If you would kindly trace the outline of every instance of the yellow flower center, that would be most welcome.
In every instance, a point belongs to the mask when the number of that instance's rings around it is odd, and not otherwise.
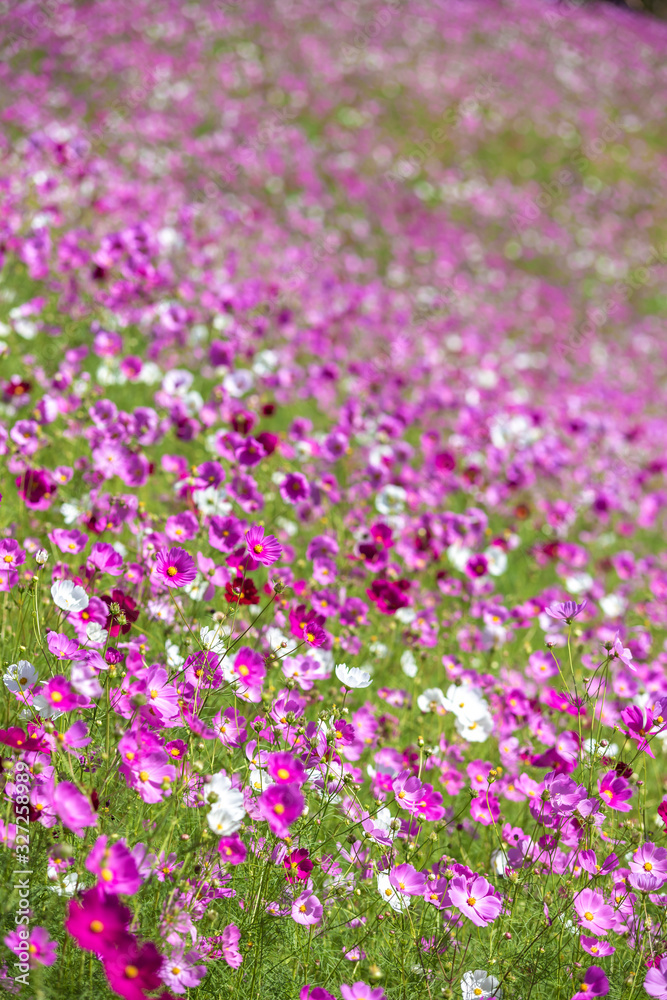
[[[174,577],[177,573],[177,568],[174,566],[169,566],[167,570],[167,574],[171,577]]]
[[[107,868],[102,868],[100,874],[102,879],[107,882],[113,880],[113,873],[111,869]]]
[[[89,929],[94,933],[101,933],[104,929],[104,924],[99,919],[95,919],[90,922]]]
[[[277,776],[282,780],[288,780],[290,776],[290,772],[285,768],[279,768],[277,772]]]

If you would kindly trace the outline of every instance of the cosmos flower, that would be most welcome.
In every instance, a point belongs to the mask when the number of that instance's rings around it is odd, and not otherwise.
[[[177,588],[182,587],[193,582],[197,574],[196,566],[191,556],[183,548],[175,547],[168,550],[161,550],[156,553],[154,570],[156,577],[162,581],[168,588]]]

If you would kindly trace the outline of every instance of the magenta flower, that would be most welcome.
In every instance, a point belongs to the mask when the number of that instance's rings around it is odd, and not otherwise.
[[[86,656],[86,650],[80,650],[78,643],[70,639],[67,635],[50,631],[47,636],[47,643],[49,650],[54,657],[60,660],[68,661],[81,659]]]
[[[184,511],[176,515],[170,516],[167,520],[165,526],[165,534],[171,541],[178,542],[188,541],[195,537],[199,529],[199,523],[196,516],[190,511]]]
[[[225,660],[223,667],[227,680],[240,682],[242,686],[249,688],[260,688],[266,676],[266,671],[263,657],[250,647],[242,647],[237,652],[232,666]]]
[[[142,884],[142,879],[139,873],[135,859],[127,847],[124,839],[107,846],[107,835],[102,835],[97,840],[86,861],[87,870],[97,875],[105,891],[129,895],[136,893]]]
[[[222,947],[223,957],[229,966],[234,969],[238,969],[242,963],[243,958],[238,949],[238,944],[240,937],[240,929],[234,924],[229,924],[224,929],[222,935]]]
[[[309,878],[314,866],[307,849],[302,848],[292,852],[284,857],[283,865],[287,872],[286,876],[288,883],[294,883],[300,880],[306,880]]]
[[[583,935],[580,938],[580,945],[584,950],[595,957],[606,957],[614,953],[616,949],[608,942],[599,940],[594,937],[587,937]]]
[[[163,983],[178,993],[184,993],[186,989],[196,987],[206,975],[207,967],[201,962],[202,956],[195,950],[186,951],[181,948],[174,951],[169,958],[164,960],[160,973]]]
[[[633,791],[627,780],[616,772],[612,770],[605,774],[603,778],[598,780],[598,792],[604,803],[610,808],[618,811],[627,812],[631,810],[631,806],[628,800],[632,798]]]
[[[422,895],[427,876],[422,872],[418,872],[412,865],[405,863],[392,868],[389,874],[389,881],[392,887],[397,890],[408,895]]]
[[[650,842],[645,842],[635,853],[629,864],[632,874],[638,876],[649,877],[650,884],[646,883],[646,888],[656,888],[664,884],[667,879],[667,849],[658,846]],[[644,885],[638,884],[636,888],[644,888]]]
[[[68,918],[65,922],[66,931],[76,940],[79,947],[103,955],[113,952],[120,944],[131,940],[127,931],[132,915],[130,910],[122,904],[116,896],[106,894],[100,886],[84,891],[80,901],[74,899],[69,902]]]
[[[28,929],[22,926],[4,937],[5,945],[18,956],[21,962],[26,955],[29,966],[33,968],[38,965],[51,966],[57,961],[57,942],[50,940],[48,932],[44,927],[38,926],[32,927],[28,936]]]
[[[288,751],[268,754],[266,761],[267,771],[272,780],[279,784],[292,784],[303,785],[307,779],[307,774],[301,761]]]
[[[48,706],[60,713],[69,711],[74,708],[84,700],[71,687],[66,678],[60,675],[56,675],[50,679],[41,689],[39,693],[45,700]]]
[[[587,600],[583,600],[581,604],[571,601],[555,604],[550,607],[545,609],[547,615],[555,619],[568,624],[582,612],[587,605]]]
[[[289,825],[299,818],[304,810],[305,800],[297,785],[288,784],[283,786],[274,785],[265,790],[258,798],[257,805],[260,815],[267,821],[272,832],[279,837],[287,836]]]
[[[343,984],[340,985],[340,990],[343,1000],[386,1000],[386,995],[382,987],[373,988],[362,981],[357,981],[350,986]]]
[[[254,525],[245,534],[245,540],[248,552],[254,560],[266,566],[273,564],[281,555],[282,549],[274,536],[265,536],[263,527]]]
[[[218,843],[218,850],[221,856],[221,862],[235,866],[244,862],[247,855],[247,848],[237,832],[229,837],[221,837]]]
[[[310,495],[310,487],[306,478],[302,473],[294,472],[286,475],[280,484],[279,488],[282,499],[286,502],[296,504],[308,499]]]
[[[63,781],[54,787],[52,806],[63,824],[77,836],[81,837],[85,828],[97,826],[97,818],[88,799],[72,782]]]
[[[319,899],[313,894],[308,892],[304,892],[293,902],[291,913],[292,918],[295,922],[305,926],[311,926],[319,923],[322,917],[323,907]]]
[[[156,990],[162,983],[159,971],[163,963],[163,958],[151,941],[140,945],[133,937],[123,947],[107,952],[104,956],[104,970],[111,988],[126,1000],[145,1000],[147,991]]]
[[[663,1000],[667,1000],[667,956],[662,958],[658,966],[655,966],[649,969],[644,981],[644,989],[648,995]]]
[[[305,984],[301,989],[299,995],[299,1000],[336,1000],[336,998],[324,988],[317,986],[310,986],[309,984]]]
[[[450,881],[449,894],[452,905],[456,906],[461,912],[477,926],[486,926],[497,918],[502,908],[502,900],[487,880],[480,876],[474,875],[468,878],[460,874]]]
[[[613,907],[606,903],[600,893],[591,889],[584,889],[579,893],[574,902],[574,907],[580,919],[580,924],[586,931],[598,936],[605,936],[610,929],[614,926],[615,918]]]
[[[191,556],[182,548],[175,547],[168,550],[161,550],[156,553],[154,574],[169,588],[178,588],[193,582],[197,573],[196,566]]]
[[[599,967],[595,966],[591,966],[587,970],[583,981],[578,992],[573,995],[572,1000],[588,1000],[592,997],[606,996],[609,991],[609,981],[603,970]]]
[[[123,570],[123,558],[109,543],[95,542],[92,547],[87,560],[87,565],[93,567],[101,572],[114,576],[120,575]]]

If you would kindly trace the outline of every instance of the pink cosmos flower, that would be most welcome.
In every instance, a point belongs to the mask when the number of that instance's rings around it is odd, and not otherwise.
[[[47,644],[50,652],[56,659],[67,661],[82,659],[86,654],[86,650],[80,650],[78,643],[70,639],[67,635],[58,633],[52,631],[47,634]]]
[[[644,989],[649,996],[657,998],[660,1000],[667,1000],[667,956],[662,958],[658,966],[655,966],[649,969],[644,981]]]
[[[92,547],[87,560],[87,565],[93,567],[103,573],[114,576],[119,576],[123,571],[123,558],[109,543],[95,542]]]
[[[303,795],[297,785],[288,784],[283,786],[274,785],[262,792],[257,801],[257,805],[260,815],[267,821],[272,832],[279,837],[287,836],[289,826],[303,813],[305,802]]]
[[[238,949],[238,944],[240,937],[240,929],[234,924],[229,924],[224,929],[222,935],[222,945],[223,957],[229,966],[234,969],[238,969],[242,963],[243,958]]]
[[[29,937],[24,938],[20,931],[24,928],[13,931],[4,938],[4,942],[9,949],[19,956],[19,961],[27,953],[29,966],[33,968],[38,965],[51,966],[57,961],[56,953],[58,945],[56,941],[50,940],[48,932],[44,927],[36,926],[30,929]]]
[[[156,990],[162,982],[159,972],[164,960],[153,943],[147,942],[140,945],[133,937],[127,944],[104,955],[104,970],[111,988],[126,1000],[145,1000],[147,991]]]
[[[223,667],[227,681],[237,681],[246,688],[260,688],[267,674],[262,656],[250,647],[243,647],[238,650],[232,665],[226,659]]]
[[[131,895],[137,892],[143,881],[139,873],[136,861],[134,857],[127,847],[124,838],[108,846],[108,839],[106,835],[102,835],[97,840],[87,858],[86,863],[86,869],[99,877],[100,883],[106,891],[116,894],[122,894]]]
[[[156,554],[154,571],[157,577],[169,588],[178,588],[193,582],[197,573],[194,561],[190,555],[182,548],[175,547],[168,550],[162,549]]]
[[[221,862],[235,866],[244,862],[247,855],[247,848],[237,832],[236,833],[227,837],[221,837],[218,843],[218,850],[221,856]]]
[[[304,881],[308,879],[314,866],[307,849],[298,849],[285,856],[283,861],[283,865],[287,872],[286,876],[288,883],[294,883],[300,880]]]
[[[273,753],[268,755],[266,761],[267,770],[269,775],[273,781],[279,784],[296,784],[300,786],[304,784],[307,779],[307,774],[300,760],[288,752]]]
[[[58,712],[67,712],[79,705],[84,699],[73,690],[66,678],[60,675],[56,675],[43,685],[39,693],[45,700],[48,706]]]
[[[568,624],[582,612],[587,605],[587,601],[583,600],[581,604],[571,601],[555,604],[550,607],[545,609],[547,615],[555,619]]]
[[[72,782],[62,781],[53,789],[52,804],[57,815],[63,824],[77,836],[81,837],[85,828],[97,826],[97,818],[88,799]]]
[[[572,1000],[588,1000],[592,997],[606,996],[609,991],[609,982],[607,976],[601,968],[596,966],[590,966],[587,971],[579,990],[573,995]]]
[[[85,533],[75,529],[69,530],[57,528],[50,533],[49,538],[63,553],[75,555],[81,552],[86,546],[90,536]]]
[[[422,872],[418,872],[412,865],[405,863],[392,868],[389,874],[389,881],[391,886],[395,889],[407,895],[422,895],[427,876]]]
[[[167,520],[165,526],[165,534],[171,541],[178,542],[188,541],[195,537],[199,529],[199,523],[196,516],[190,511],[184,511],[176,515],[170,516]]]
[[[340,990],[343,1000],[386,1000],[386,995],[382,987],[373,988],[362,981],[357,981],[350,986],[343,984],[340,985]]]
[[[627,812],[631,810],[631,806],[628,800],[632,798],[633,791],[627,780],[616,772],[612,770],[605,774],[603,778],[598,780],[598,792],[604,803],[610,808],[618,811]]]
[[[574,907],[580,919],[580,924],[586,931],[598,936],[605,936],[610,929],[614,926],[615,918],[613,907],[606,903],[599,892],[588,888],[581,891],[577,896],[574,902]]]
[[[185,993],[188,988],[196,987],[207,974],[207,966],[201,963],[202,956],[196,950],[185,951],[183,947],[174,951],[169,958],[164,960],[160,973],[162,982],[169,987],[176,993]]]
[[[279,559],[282,549],[274,536],[265,536],[263,527],[255,525],[245,532],[245,540],[248,551],[252,558],[263,565],[268,566],[272,564]]]
[[[319,899],[314,894],[307,892],[303,892],[293,903],[291,913],[292,918],[295,922],[305,926],[311,926],[319,923],[322,917],[323,907]]]
[[[658,846],[650,842],[645,842],[635,853],[629,864],[632,873],[641,876],[650,876],[651,880],[656,880],[655,884],[650,887],[655,888],[664,884],[667,879],[667,849]]]
[[[608,942],[599,940],[594,937],[587,937],[583,935],[580,938],[581,947],[587,952],[595,957],[606,957],[614,953],[616,949]]]
[[[299,1000],[336,1000],[336,998],[324,988],[316,986],[310,986],[309,984],[305,984],[301,989],[299,995]]]
[[[449,888],[449,894],[452,905],[456,906],[460,911],[477,926],[486,926],[497,918],[502,908],[502,900],[487,880],[477,875],[467,878],[461,875],[451,880]]]
[[[76,940],[79,947],[103,955],[112,952],[122,943],[130,940],[127,930],[132,914],[128,908],[122,905],[119,899],[111,894],[106,894],[100,886],[84,891],[80,901],[74,899],[70,901],[68,915],[65,926],[69,934]]]

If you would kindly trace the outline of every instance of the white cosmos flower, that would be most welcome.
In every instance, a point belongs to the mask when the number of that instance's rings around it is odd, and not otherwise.
[[[226,498],[225,490],[214,486],[210,486],[202,490],[194,490],[192,495],[195,504],[200,513],[206,516],[218,515],[225,516],[232,512],[232,506]]]
[[[410,678],[414,678],[418,672],[418,668],[416,660],[412,651],[408,649],[403,652],[400,659],[400,663],[403,673]]]
[[[459,542],[455,542],[447,548],[447,555],[449,560],[458,571],[463,572],[469,559],[472,554],[472,550]]]
[[[96,622],[90,622],[86,628],[86,636],[89,641],[96,644],[104,644],[108,637],[108,631]]]
[[[401,513],[404,509],[405,504],[407,497],[407,493],[404,488],[393,484],[388,484],[379,491],[375,500],[375,506],[380,514],[387,515]]]
[[[214,628],[206,626],[200,626],[200,641],[205,650],[209,650],[221,655],[225,652],[225,648],[224,638],[225,634],[221,626]]]
[[[447,708],[446,699],[441,689],[436,688],[426,689],[422,694],[418,696],[417,703],[419,710],[424,713],[434,712],[442,715]]]
[[[351,689],[359,689],[368,687],[372,682],[371,674],[368,671],[357,668],[348,668],[345,663],[336,666],[335,672],[337,677],[342,684]]]
[[[188,392],[194,380],[194,376],[190,371],[183,369],[171,369],[164,377],[162,381],[162,389],[171,396],[185,396]]]
[[[483,717],[488,711],[488,705],[482,695],[482,690],[465,683],[460,685],[453,684],[448,688],[445,699],[445,708],[456,715],[457,719],[473,721]]]
[[[184,658],[181,655],[178,647],[174,642],[167,641],[165,645],[166,661],[167,665],[172,668],[177,668],[182,666],[184,662]]]
[[[493,545],[487,548],[484,552],[488,565],[488,573],[492,576],[500,576],[506,571],[508,563],[508,558],[506,553],[498,546]]]
[[[477,743],[481,743],[486,741],[493,731],[494,725],[492,716],[487,712],[482,717],[477,719],[457,718],[455,725],[458,734],[469,742]]]
[[[38,679],[38,674],[34,666],[29,661],[21,660],[18,663],[10,665],[3,676],[3,680],[8,690],[17,693],[21,692],[26,689]]]
[[[55,879],[49,887],[53,891],[58,895],[73,896],[78,887],[79,877],[77,873],[71,873],[58,876],[54,873],[49,875],[49,879],[53,879],[55,875]]]
[[[410,903],[410,897],[398,892],[391,884],[389,880],[389,876],[385,873],[379,873],[377,877],[378,890],[383,901],[391,906],[395,911],[404,912],[408,907]]]
[[[220,836],[229,836],[239,829],[245,816],[244,798],[242,792],[232,787],[231,780],[227,775],[220,773],[213,776],[205,788],[204,795],[206,802],[211,804],[211,808],[207,816],[207,820],[211,830]],[[215,797],[215,802],[210,803],[211,797]]]
[[[49,701],[43,695],[39,694],[34,696],[32,703],[32,709],[24,708],[21,713],[21,718],[33,718],[35,710],[43,719],[49,718],[54,719],[60,717],[63,713],[55,709]]]
[[[575,594],[584,593],[588,591],[592,588],[594,582],[592,576],[585,572],[579,572],[565,578],[565,586],[568,592]]]
[[[59,580],[52,584],[51,592],[54,603],[60,608],[70,613],[83,611],[89,605],[89,599],[83,587],[76,585],[71,580]]]
[[[223,387],[226,392],[234,398],[241,398],[253,387],[254,381],[253,373],[247,369],[238,369],[225,375],[223,379]]]
[[[498,1000],[502,997],[502,990],[500,987],[500,982],[496,977],[487,974],[486,970],[469,971],[465,973],[461,982],[461,987],[463,996],[463,1000],[488,1000],[491,998]]]
[[[617,618],[621,616],[626,609],[627,603],[620,595],[612,593],[608,595],[601,597],[598,602],[601,609],[606,616],[612,618]]]

